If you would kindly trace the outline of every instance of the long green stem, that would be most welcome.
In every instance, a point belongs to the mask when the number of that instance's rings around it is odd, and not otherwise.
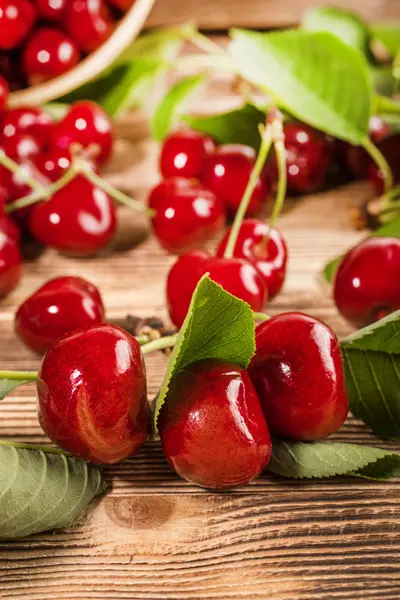
[[[69,455],[59,448],[53,447],[44,446],[35,444],[28,444],[11,441],[4,440],[0,440],[0,446],[4,445],[5,446],[11,446],[18,449],[35,450],[41,451],[45,453],[54,454],[60,454],[68,456]]]
[[[257,321],[261,321],[263,322],[268,320],[271,318],[270,315],[263,313],[258,312],[254,312],[253,315],[254,320]]]
[[[103,179],[92,170],[82,161],[77,163],[77,170],[84,175],[88,180],[108,194],[118,202],[127,206],[137,211],[146,213],[152,216],[156,213],[145,206],[145,205],[138,201],[133,199],[126,194],[115,188],[105,180]]]
[[[0,370],[0,379],[9,379],[19,381],[25,381],[23,380],[31,381],[35,381],[38,377],[38,373],[35,371],[16,371]]]
[[[262,171],[270,150],[272,143],[272,131],[270,126],[268,124],[263,133],[259,153],[250,177],[232,226],[226,248],[224,254],[224,258],[232,258],[235,248],[241,225],[246,214],[248,207],[259,177]]]
[[[363,140],[361,145],[367,152],[371,157],[377,166],[379,170],[383,173],[384,179],[384,188],[385,192],[389,192],[393,186],[393,178],[392,174],[391,169],[386,159],[379,149],[378,149],[367,135]]]
[[[277,193],[269,223],[269,230],[272,230],[280,214],[283,207],[286,196],[287,186],[287,179],[286,156],[284,141],[281,139],[274,142],[274,146],[277,160],[278,172],[278,180]]]
[[[209,54],[214,55],[216,54],[226,56],[226,51],[218,44],[205,35],[193,28],[193,31],[189,35],[187,39],[200,49]]]
[[[43,192],[46,188],[29,174],[24,167],[17,163],[1,151],[0,154],[0,165],[4,166],[8,170],[15,174],[26,183],[34,190]]]
[[[177,341],[178,333],[170,336],[161,337],[146,344],[142,346],[142,354],[148,354],[152,352],[164,349],[173,347]]]

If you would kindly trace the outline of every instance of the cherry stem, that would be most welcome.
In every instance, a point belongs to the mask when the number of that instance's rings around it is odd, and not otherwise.
[[[262,133],[261,142],[259,153],[251,174],[243,196],[239,207],[236,213],[235,217],[229,236],[226,248],[224,254],[224,258],[232,258],[241,226],[246,214],[249,204],[258,180],[268,156],[272,143],[272,129],[270,124],[268,124]]]
[[[0,446],[2,445],[7,446],[11,446],[18,449],[23,449],[30,450],[41,451],[45,453],[62,455],[69,456],[69,455],[59,448],[39,445],[35,444],[28,444],[10,441],[4,440],[0,440]]]
[[[381,152],[368,136],[365,136],[361,144],[373,160],[377,166],[379,170],[383,173],[384,181],[384,189],[386,193],[392,189],[393,185],[393,176],[389,164],[384,156]]]
[[[17,381],[36,381],[38,377],[38,373],[35,371],[16,371],[0,370],[0,379],[9,379]]]
[[[268,321],[271,317],[271,316],[267,314],[258,312],[254,312],[253,315],[254,320],[259,321],[263,321],[261,322]]]
[[[143,345],[141,349],[143,354],[148,354],[152,352],[164,349],[173,347],[177,340],[179,334],[174,334],[174,335],[162,337],[147,343]]]
[[[170,66],[176,69],[184,69],[193,70],[201,68],[204,69],[221,69],[226,70],[240,75],[239,71],[232,58],[227,53],[221,54],[220,52],[217,54],[199,54],[189,55],[179,58],[173,63]]]
[[[77,172],[73,165],[54,183],[41,191],[36,191],[9,204],[5,207],[5,211],[8,213],[21,209],[34,204],[40,201],[51,198],[51,196],[64,187],[77,176]]]
[[[287,185],[286,151],[284,142],[283,119],[282,114],[276,110],[274,118],[271,124],[274,147],[276,155],[278,170],[278,180],[277,193],[269,223],[269,232],[272,230],[282,210],[286,196]]]
[[[118,202],[125,205],[134,210],[146,213],[150,216],[154,216],[155,211],[146,207],[145,205],[138,201],[131,198],[131,197],[117,189],[94,172],[86,161],[77,159],[75,163],[75,168],[77,172],[82,174],[92,183],[104,191]]]
[[[2,150],[0,153],[0,165],[1,165],[23,180],[34,190],[38,191],[43,192],[46,188],[39,182],[26,172],[24,166],[19,164],[6,155]]]
[[[226,56],[226,51],[217,43],[212,40],[208,37],[198,31],[197,29],[193,28],[189,33],[187,39],[194,45],[198,48],[209,54],[213,55],[217,54]]]

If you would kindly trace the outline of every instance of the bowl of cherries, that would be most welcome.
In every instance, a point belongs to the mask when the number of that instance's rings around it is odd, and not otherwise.
[[[111,64],[139,33],[153,5],[155,0],[0,0],[0,75],[7,81],[11,91],[9,102],[9,106],[37,105],[51,101],[75,89],[99,75]]]

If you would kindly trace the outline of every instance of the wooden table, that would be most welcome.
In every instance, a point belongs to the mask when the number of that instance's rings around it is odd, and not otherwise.
[[[301,482],[287,481],[265,474],[250,486],[228,493],[211,494],[182,481],[170,470],[157,442],[149,443],[134,459],[104,470],[112,488],[71,530],[37,535],[26,540],[0,544],[0,598],[4,600],[112,600],[263,599],[276,600],[398,600],[400,596],[400,547],[399,482],[379,483],[344,478],[327,481]],[[162,252],[152,236],[136,248],[90,260],[73,260],[48,250],[36,261],[26,265],[22,285],[0,305],[0,368],[35,369],[40,363],[13,335],[13,311],[21,301],[48,278],[66,273],[82,275],[101,287],[110,320],[128,314],[166,316],[164,297],[165,275],[174,258]],[[296,308],[324,319],[342,336],[349,331],[348,327],[338,316],[328,292],[322,288],[316,277],[326,260],[346,249],[361,236],[349,227],[346,210],[349,202],[363,197],[367,190],[362,183],[296,201],[279,222],[290,248],[289,272],[284,292],[268,307],[271,314]],[[130,188],[137,197],[143,196],[147,187],[156,179],[156,149],[142,134],[137,121],[120,127],[126,139],[119,142],[120,150],[110,174],[113,181]],[[0,403],[0,437],[36,443],[46,441],[37,423],[34,386],[25,386]],[[365,426],[351,418],[334,439],[396,448],[386,441],[375,438]],[[155,395],[163,377],[166,359],[160,354],[147,357],[150,398]],[[143,225],[134,213],[122,212],[125,226],[134,226],[138,240],[143,233]]]

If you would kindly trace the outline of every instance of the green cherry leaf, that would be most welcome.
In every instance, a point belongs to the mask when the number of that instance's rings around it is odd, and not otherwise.
[[[151,125],[153,138],[158,141],[162,141],[179,119],[181,115],[184,111],[189,101],[193,96],[205,82],[205,75],[197,75],[183,79],[170,89],[157,108],[153,116]]]
[[[101,494],[105,488],[99,469],[86,463],[82,460],[59,453],[47,452],[39,449],[21,448],[2,442],[0,446],[0,540],[8,540],[20,538],[36,533],[70,526],[96,495]]]
[[[171,381],[175,374],[188,365],[203,359],[214,358],[231,362],[246,369],[255,351],[255,327],[253,313],[247,303],[235,297],[227,292],[205,274],[199,282],[193,295],[188,313],[179,334],[168,364],[167,370],[157,399],[154,417],[154,427],[157,432],[157,422],[160,410],[165,400]]]
[[[271,94],[280,106],[297,118],[329,134],[355,144],[361,144],[368,132],[368,125],[371,112],[372,92],[372,84],[365,59],[360,53],[342,42],[338,37],[326,32],[311,32],[300,30],[290,30],[281,32],[259,33],[241,30],[233,30],[231,43],[229,49],[239,71],[245,79],[260,87]],[[357,95],[357,103],[353,100]]]
[[[258,125],[265,122],[266,112],[261,110],[251,103],[248,103],[238,109],[224,113],[208,116],[185,116],[183,119],[191,128],[211,136],[220,144],[239,143],[248,145],[258,150],[260,146],[260,135],[258,131]]]
[[[355,417],[362,420],[376,433],[381,436],[399,441],[400,435],[400,311],[396,311],[388,316],[342,340],[341,345],[344,361],[346,383],[349,396],[350,408]]]
[[[378,40],[385,48],[391,56],[395,56],[397,52],[400,48],[400,23],[376,23],[378,24],[373,24],[370,28],[372,39]]]
[[[117,60],[117,63],[130,63],[134,60],[145,58],[149,58],[167,60],[173,60],[179,52],[185,40],[190,38],[195,30],[192,25],[177,26],[160,28],[140,36],[126,49],[122,53]]]
[[[309,443],[279,440],[274,440],[272,456],[266,470],[278,475],[288,478],[301,479],[324,478],[342,475],[361,477],[377,480],[386,480],[390,478],[400,476],[400,454],[372,447],[354,444],[338,443]]]
[[[370,237],[394,237],[400,239],[400,218],[396,218],[377,229],[369,234],[366,239]],[[337,269],[343,257],[343,255],[328,262],[325,266],[322,273],[323,275],[323,279],[328,283],[332,283]]]
[[[365,22],[355,13],[336,7],[329,7],[320,6],[308,10],[305,15],[302,24],[303,29],[310,31],[323,31],[332,33],[339,38],[346,44],[359,51],[365,56],[369,56],[369,41],[370,35],[369,30]]]
[[[3,400],[7,396],[15,389],[20,386],[28,383],[32,383],[32,380],[24,380],[8,379],[0,379],[0,400]]]

